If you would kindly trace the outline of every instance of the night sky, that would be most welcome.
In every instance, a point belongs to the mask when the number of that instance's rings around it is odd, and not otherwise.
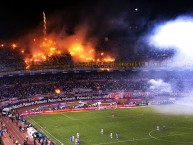
[[[190,0],[166,0],[168,1],[160,0],[42,0],[36,0],[24,1],[24,2],[17,0],[9,1],[11,0],[5,0],[1,1],[0,10],[0,39],[8,39],[12,37],[23,35],[30,32],[34,28],[40,26],[42,22],[42,11],[44,10],[46,14],[48,23],[51,18],[57,16],[61,18],[61,19],[57,25],[57,27],[64,25],[68,27],[66,31],[70,34],[73,30],[74,27],[83,21],[88,21],[93,28],[92,33],[97,36],[100,31],[105,31],[106,27],[113,27],[106,24],[108,20],[117,21],[123,16],[125,29],[121,28],[116,28],[116,24],[113,28],[117,33],[124,31],[131,25],[138,25],[139,29],[145,30],[153,21],[161,19],[167,19],[178,16],[179,14],[192,13],[193,9],[193,2]],[[134,11],[136,7],[139,11]]]
[[[177,16],[187,14],[191,15],[193,11],[193,0],[38,0],[23,1],[15,0],[11,1],[9,0],[1,1],[0,10],[0,40],[2,41],[17,40],[17,38],[25,37],[37,29],[43,29],[43,23],[42,12],[45,11],[47,22],[47,33],[57,33],[61,35],[64,33],[70,36],[74,34],[77,26],[86,23],[90,28],[86,38],[94,37],[98,39],[98,49],[104,48],[110,51],[113,51],[119,55],[124,57],[125,54],[132,56],[135,50],[135,47],[140,47],[136,43],[140,37],[149,31],[155,23],[176,18]],[[104,40],[105,36],[109,38],[109,44],[103,44],[104,42],[99,40]],[[37,35],[42,35],[41,32]]]

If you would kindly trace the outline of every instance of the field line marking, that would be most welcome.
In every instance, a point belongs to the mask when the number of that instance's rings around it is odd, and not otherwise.
[[[157,130],[153,130],[149,132],[149,136],[154,139],[158,139],[150,134],[153,132]]]
[[[153,130],[149,132],[149,136],[155,139],[157,139],[171,136],[177,136],[189,134],[193,134],[191,133],[185,133],[177,134],[167,135],[156,137],[155,137],[151,135],[151,133],[157,130]]]
[[[108,142],[104,143],[94,144],[92,145],[98,145],[111,144],[115,144],[121,142],[127,142],[132,141],[130,142],[143,140],[154,139],[159,140],[159,138],[170,136],[183,135],[188,134],[192,134],[190,133],[177,134],[173,135],[161,136],[157,138],[151,135],[152,132],[157,130],[153,130],[149,132],[149,136],[151,137],[147,138],[143,138],[135,139],[131,140],[133,139],[119,141],[113,142]]]
[[[60,114],[72,120],[78,120],[76,119],[75,119],[71,117],[68,117],[70,116],[63,114],[65,113],[62,113]]]
[[[34,120],[30,117],[28,115],[27,117],[40,127],[40,128],[44,130],[56,140],[62,144],[65,144],[63,143],[50,133],[40,125]]]
[[[67,115],[64,114],[66,113],[59,113],[62,115],[72,120],[94,120],[104,118],[112,118],[112,115],[104,117],[91,118],[77,119],[71,117]],[[116,117],[115,115],[115,118],[124,118],[133,117],[131,118],[139,117],[145,115],[142,113],[137,115],[131,116],[128,115],[124,116],[120,116]],[[88,113],[87,111],[86,113]],[[91,113],[91,112],[90,111],[90,113]]]
[[[182,143],[188,144],[191,143],[192,145],[193,142],[179,142],[171,140],[170,140],[160,139],[164,137],[174,136],[178,136],[182,135],[193,134],[191,133],[184,133],[180,134],[168,135],[157,137],[152,136],[151,133],[155,131],[156,131],[158,130],[153,130],[149,132],[149,136],[154,139],[157,140],[169,142]]]
[[[169,135],[161,136],[157,137],[157,139],[166,137],[173,136],[177,136],[189,134],[193,134],[191,133],[180,133],[182,134],[177,134]]]
[[[131,142],[143,140],[153,139],[150,137],[146,138],[142,138],[136,139],[131,139],[119,141],[113,142],[108,142],[104,143],[94,144],[92,145],[99,145],[110,144],[114,144],[124,142],[129,142],[129,141]]]
[[[92,119],[96,120],[94,119],[107,118],[112,118],[112,116],[100,117],[95,118],[91,118],[77,119],[73,118],[67,115],[64,114],[66,113],[62,113],[60,114],[72,120],[94,120]]]

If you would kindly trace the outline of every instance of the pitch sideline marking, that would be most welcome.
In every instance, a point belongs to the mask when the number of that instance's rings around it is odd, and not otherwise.
[[[76,119],[71,117],[67,115],[64,114],[66,113],[59,113],[62,115],[72,120],[89,120],[103,118],[112,118],[112,116],[101,117],[93,118],[87,119],[89,118],[85,119],[87,118],[81,119]],[[131,118],[139,117],[144,115],[144,113],[141,113],[141,114],[130,116],[129,115],[123,116],[118,116],[118,118],[122,118],[133,117]],[[89,112],[85,112],[88,113],[93,113],[91,111],[87,111]]]
[[[55,139],[62,144],[65,144],[63,143],[50,133],[40,125],[34,120],[30,117],[28,116],[26,116],[30,119],[42,129],[44,130],[49,134]]]

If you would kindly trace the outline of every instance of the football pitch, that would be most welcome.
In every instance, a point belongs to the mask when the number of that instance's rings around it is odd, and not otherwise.
[[[68,145],[75,144],[74,142],[70,142],[70,136],[76,136],[77,131],[80,135],[80,144],[83,145],[189,145],[193,144],[193,116],[178,115],[167,115],[158,113],[153,111],[152,107],[136,107],[138,108],[118,109],[109,109],[88,111],[76,112],[67,112],[55,114],[46,114],[26,116],[25,118],[35,126],[35,128],[44,133],[48,137],[52,139],[57,145],[62,145],[60,144]],[[155,128],[160,125],[160,129],[158,132]],[[116,139],[115,133],[119,134],[118,135],[118,139]],[[105,133],[101,134],[101,129],[103,129]],[[110,133],[112,133],[114,137],[110,138]],[[161,128],[166,125],[166,130]],[[111,115],[114,114],[114,117]]]

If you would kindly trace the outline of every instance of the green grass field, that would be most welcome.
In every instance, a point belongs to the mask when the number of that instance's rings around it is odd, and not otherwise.
[[[125,109],[119,109],[101,110],[81,112],[72,112],[56,114],[44,115],[37,115],[27,116],[26,119],[34,125],[38,129],[48,136],[50,138],[58,145],[62,144],[66,145],[70,145],[75,143],[70,143],[70,136],[74,135],[76,138],[76,133],[79,132],[80,136],[81,145],[193,145],[193,116],[182,116],[166,115],[155,112],[149,107],[137,107],[139,108]],[[156,131],[156,127],[157,125],[161,126],[165,125],[169,129],[165,130]],[[119,138],[117,141],[114,134],[118,132]],[[100,131],[102,127],[104,130],[103,136]],[[111,131],[113,134],[113,139],[110,138]],[[112,115],[112,110],[115,115],[113,119]]]

